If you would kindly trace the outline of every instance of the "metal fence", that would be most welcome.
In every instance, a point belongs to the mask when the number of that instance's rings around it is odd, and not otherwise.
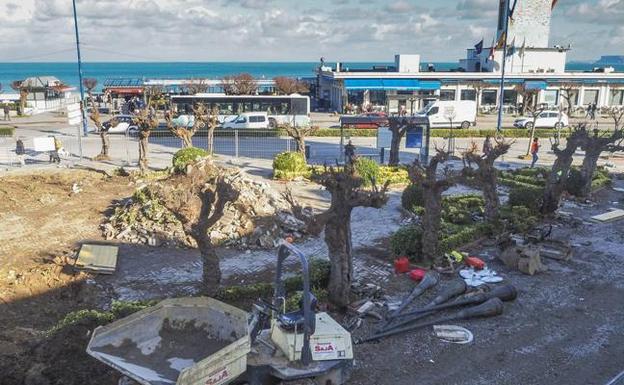
[[[214,154],[224,159],[230,158],[271,160],[279,153],[297,150],[296,142],[288,136],[284,136],[275,130],[242,129],[238,130],[217,129],[214,135]],[[27,164],[44,164],[49,162],[49,153],[34,152],[33,136],[54,136],[62,141],[65,155],[64,162],[74,162],[80,159],[81,151],[84,158],[92,159],[100,153],[102,143],[98,134],[91,134],[86,137],[79,137],[76,127],[44,132],[33,132],[25,136],[20,133],[26,149]],[[182,140],[168,131],[159,129],[152,132],[149,138],[148,155],[150,167],[161,168],[170,166],[173,155],[183,147]],[[346,144],[349,138],[331,137],[307,137],[306,142],[308,162],[312,164],[332,164],[341,161],[342,145]],[[110,134],[110,160],[102,162],[118,166],[137,166],[139,158],[139,140],[136,135],[120,134]],[[366,157],[380,162],[388,159],[388,148],[383,156],[377,148],[375,138],[359,138],[352,138],[358,156]],[[0,166],[7,167],[20,166],[15,151],[17,136],[0,137]],[[206,132],[200,132],[192,138],[194,147],[207,149],[208,144]],[[402,161],[405,157],[413,158],[412,153],[402,153]]]

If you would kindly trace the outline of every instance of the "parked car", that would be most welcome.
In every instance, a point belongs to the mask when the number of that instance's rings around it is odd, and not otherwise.
[[[429,124],[431,128],[450,128],[459,127],[463,129],[467,129],[476,124],[476,102],[468,100],[460,101],[443,101],[437,100],[426,105],[416,116],[425,117],[429,118]]]
[[[374,112],[372,113],[367,113],[356,115],[344,115],[340,117],[340,123],[342,128],[365,129],[375,129],[379,127],[384,127],[388,125],[388,119],[386,114],[382,112]]]
[[[108,128],[109,134],[133,134],[138,132],[138,128],[134,122],[132,116],[128,115],[117,115],[103,123],[103,126]],[[117,123],[114,126],[113,123]],[[95,128],[93,131],[97,131]]]
[[[563,112],[561,112],[554,110],[541,111],[535,120],[535,128],[552,128],[559,129],[565,127],[569,125],[569,121],[568,116]],[[513,126],[517,128],[533,129],[534,120],[532,117],[523,117],[515,119]]]
[[[234,119],[227,121],[223,122],[222,127],[225,129],[269,129],[269,121],[268,116],[266,112],[250,112],[248,113],[243,113],[239,115]]]

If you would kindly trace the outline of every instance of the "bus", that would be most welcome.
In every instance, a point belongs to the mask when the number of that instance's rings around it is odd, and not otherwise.
[[[192,122],[192,107],[197,103],[203,103],[209,111],[216,107],[218,111],[218,119],[221,124],[235,120],[239,114],[253,112],[267,112],[270,128],[276,128],[281,125],[289,124],[299,126],[310,126],[310,97],[297,94],[279,96],[247,95],[203,94],[194,95],[181,95],[171,96],[171,103],[175,112],[181,116],[187,115],[188,122]]]

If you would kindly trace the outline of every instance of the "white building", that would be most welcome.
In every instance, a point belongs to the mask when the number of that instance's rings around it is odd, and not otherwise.
[[[537,102],[554,108],[568,105],[568,98],[573,106],[585,106],[593,102],[600,106],[624,106],[624,73],[604,71],[598,72],[570,72],[565,70],[567,49],[560,46],[549,46],[550,22],[554,0],[518,0],[510,20],[507,42],[508,55],[503,59],[504,0],[492,5],[499,8],[498,28],[493,47],[483,47],[480,53],[476,48],[467,49],[467,58],[459,61],[459,69],[454,72],[420,72],[420,57],[416,55],[396,55],[394,68],[381,69],[377,68],[352,70],[323,68],[319,69],[317,95],[322,106],[341,112],[347,104],[375,105],[394,114],[402,109],[412,112],[432,100],[478,100],[483,110],[494,110],[501,104],[512,108],[523,101],[516,89],[521,85],[526,89],[538,89]],[[498,89],[504,60],[506,74],[504,98],[500,100]]]

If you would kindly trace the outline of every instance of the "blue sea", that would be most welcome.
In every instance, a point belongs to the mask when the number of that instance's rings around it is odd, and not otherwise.
[[[302,77],[313,77],[315,69],[319,66],[319,62],[179,62],[175,63],[159,62],[88,62],[83,64],[83,76],[98,79],[98,89],[102,85],[105,79],[111,78],[160,79],[191,78],[219,78],[229,75],[246,72],[258,78],[265,78],[270,79],[277,76]],[[10,83],[14,80],[18,80],[33,76],[54,76],[66,83],[73,86],[79,85],[76,63],[61,62],[14,63],[0,63],[0,82],[3,86],[4,92],[11,92]],[[342,63],[343,68],[358,69],[370,68],[374,65],[393,65],[393,63],[370,62]],[[577,71],[584,71],[593,69],[595,64],[588,62],[569,62],[566,70]],[[446,71],[457,67],[457,63],[450,63],[433,63],[438,71]],[[624,71],[624,66],[617,66],[616,71]],[[423,62],[421,66],[425,67],[429,62]],[[332,67],[335,63],[329,63],[325,64]]]

